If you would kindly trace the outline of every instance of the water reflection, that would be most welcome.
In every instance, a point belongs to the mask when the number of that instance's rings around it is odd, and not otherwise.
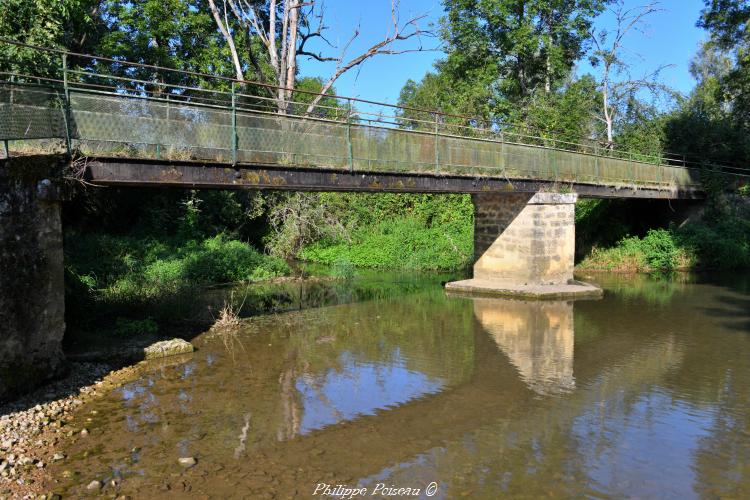
[[[170,364],[149,365],[133,382],[83,410],[74,426],[86,425],[92,433],[69,447],[66,463],[49,465],[64,493],[79,497],[90,480],[123,477],[118,493],[136,498],[171,497],[310,497],[317,482],[371,486],[377,483],[424,486],[434,480],[442,486],[437,498],[560,497],[747,497],[750,492],[750,391],[750,334],[747,290],[726,286],[685,281],[672,284],[637,281],[631,289],[619,277],[602,301],[532,303],[497,299],[446,298],[437,283],[397,297],[378,296],[362,302],[256,318],[248,322],[232,342],[208,334],[195,339],[197,352]],[[198,457],[198,465],[184,471],[175,459],[185,455]],[[71,479],[61,477],[65,468],[74,473]]]
[[[573,371],[574,337],[573,303],[569,301],[527,301],[485,298],[472,298],[474,315],[517,369],[522,379],[531,389],[539,394],[557,393],[571,390],[576,387]]]
[[[345,420],[351,420],[362,415],[374,415],[380,409],[398,406],[418,397],[437,392],[444,386],[444,380],[437,378],[432,378],[420,372],[409,370],[399,349],[395,349],[389,360],[383,360],[378,363],[358,363],[348,351],[341,354],[338,361],[339,370],[328,370],[322,374],[306,373],[296,379],[296,388],[302,399],[302,417],[298,431],[301,435]]]

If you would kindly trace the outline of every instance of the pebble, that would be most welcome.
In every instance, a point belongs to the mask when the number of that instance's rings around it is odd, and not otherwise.
[[[187,468],[195,466],[197,462],[196,458],[192,457],[182,457],[178,459],[179,464]]]
[[[55,381],[14,401],[0,404],[0,500],[4,498],[42,498],[40,488],[50,463],[67,459],[64,454],[55,449],[63,436],[75,437],[79,433],[69,427],[72,413],[98,393],[104,392],[99,387],[109,387],[111,380],[104,385],[101,380],[109,374],[113,367],[102,363],[72,363],[73,368],[66,377]],[[128,376],[132,369],[123,369],[111,374]],[[67,469],[60,474],[66,478],[76,476]],[[59,499],[60,495],[47,493],[47,500],[54,498]],[[84,437],[90,432],[85,428],[79,434]],[[92,410],[89,415],[97,415],[97,410]]]
[[[101,482],[97,480],[92,480],[87,486],[87,490],[99,490],[103,487]]]

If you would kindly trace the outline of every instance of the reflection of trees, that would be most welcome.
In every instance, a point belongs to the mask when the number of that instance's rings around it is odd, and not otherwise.
[[[750,417],[747,410],[750,406],[750,392],[747,387],[750,382],[750,367],[746,362],[743,367],[726,371],[721,390],[717,395],[718,407],[711,426],[709,435],[699,440],[699,447],[694,456],[694,466],[698,477],[696,482],[697,492],[704,498],[750,498],[750,429]]]
[[[298,435],[301,421],[301,412],[299,399],[299,395],[295,388],[295,382],[297,377],[295,368],[293,362],[289,362],[290,366],[286,367],[279,376],[279,385],[280,387],[279,396],[281,407],[281,419],[278,425],[277,437],[278,441],[285,441]]]
[[[669,306],[676,294],[683,292],[687,289],[687,285],[695,280],[692,274],[678,272],[668,274],[627,274],[623,275],[611,274],[597,275],[595,279],[601,285],[606,287],[607,293],[614,293],[628,301],[644,301],[650,304],[660,306]]]
[[[399,465],[384,479],[388,482],[406,481],[416,469],[429,468],[431,477],[452,478],[448,490],[442,490],[449,499],[470,493],[471,498],[498,498],[498,491],[511,498],[572,497],[599,496],[595,486],[608,487],[612,485],[596,485],[590,476],[589,465],[602,458],[597,453],[611,448],[611,440],[616,439],[617,430],[609,413],[627,413],[639,396],[649,391],[655,382],[663,379],[684,359],[684,351],[668,339],[659,344],[629,352],[617,366],[604,370],[598,365],[598,376],[579,385],[575,391],[566,394],[563,399],[557,397],[535,398],[531,401],[518,398],[510,404],[515,407],[511,413],[498,413],[492,423],[478,426],[466,434],[457,434],[447,443],[430,451],[418,462]],[[590,416],[595,426],[585,426],[585,435],[579,435],[576,425],[583,416]],[[597,415],[597,408],[601,409],[603,415]],[[622,495],[632,493],[625,490]]]
[[[430,290],[403,296],[397,300],[391,299],[373,300],[350,307],[329,308],[325,310],[325,324],[314,325],[321,313],[314,311],[304,311],[297,314],[279,316],[287,332],[279,333],[290,347],[297,350],[297,366],[305,368],[301,373],[324,373],[328,369],[342,370],[337,364],[340,353],[347,352],[359,362],[392,363],[394,352],[398,352],[408,369],[433,377],[448,378],[447,383],[455,383],[470,377],[473,368],[472,317],[466,303],[459,301],[445,301],[440,287]]]

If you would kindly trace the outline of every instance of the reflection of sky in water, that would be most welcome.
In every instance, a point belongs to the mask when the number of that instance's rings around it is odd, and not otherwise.
[[[588,412],[577,419],[573,426],[573,432],[578,438],[580,452],[585,463],[585,469],[595,488],[615,494],[640,497],[693,498],[698,496],[693,488],[695,452],[701,439],[709,435],[714,418],[710,409],[700,409],[675,400],[663,393],[656,391],[643,395],[629,407],[622,408],[629,403],[619,399],[612,402],[617,408],[610,408],[606,420],[598,410]],[[671,479],[665,482],[665,476]]]
[[[445,385],[443,380],[428,377],[422,373],[409,370],[405,367],[405,362],[399,350],[395,349],[388,364],[380,364],[357,362],[350,353],[344,352],[339,357],[340,370],[329,369],[323,376],[303,375],[296,380],[296,388],[302,396],[304,412],[300,430],[302,434],[345,420],[350,420],[360,415],[373,415],[376,410],[398,405],[423,395],[437,392]]]

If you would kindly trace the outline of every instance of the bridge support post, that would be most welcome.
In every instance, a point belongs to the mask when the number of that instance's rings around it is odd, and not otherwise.
[[[577,195],[573,193],[484,193],[473,195],[475,211],[474,245],[475,259],[473,279],[449,283],[445,286],[448,291],[477,295],[540,298],[599,297],[602,293],[600,288],[574,280],[575,227],[574,212]]]
[[[47,156],[6,158],[0,164],[0,400],[31,389],[38,383],[59,373],[65,364],[61,346],[64,330],[63,244],[62,240],[60,191],[52,175],[60,171],[57,158]]]

